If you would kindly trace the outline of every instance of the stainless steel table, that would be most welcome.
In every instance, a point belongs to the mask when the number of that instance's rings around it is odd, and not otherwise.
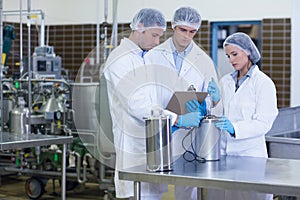
[[[120,179],[134,181],[134,189],[135,199],[140,199],[140,182],[148,182],[198,187],[198,191],[201,193],[201,188],[212,188],[242,190],[255,191],[265,193],[293,196],[300,196],[300,160],[281,159],[273,158],[263,159],[265,158],[224,156],[218,161],[207,162],[203,163],[195,162],[188,162],[181,158],[174,162],[174,170],[170,172],[160,172],[152,173],[145,170],[147,166],[139,166],[123,170],[119,172]],[[201,195],[197,196],[201,200]]]
[[[3,133],[0,133],[0,150],[5,150],[23,148],[39,146],[42,146],[54,144],[63,144],[62,161],[62,174],[61,179],[62,177],[61,193],[62,199],[65,200],[66,198],[66,144],[72,142],[73,137],[71,136],[62,136],[48,135],[26,134],[15,135],[15,134],[5,132],[1,132]]]

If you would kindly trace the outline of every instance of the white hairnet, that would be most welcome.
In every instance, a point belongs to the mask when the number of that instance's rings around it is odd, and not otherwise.
[[[155,9],[149,8],[143,8],[145,9],[141,9],[134,17],[130,25],[130,26],[132,30],[136,30],[141,32],[152,28],[160,28],[164,30],[165,32],[166,28],[166,21],[162,13],[159,11]]]
[[[172,28],[173,28],[180,25],[186,26],[192,28],[199,29],[202,21],[200,14],[194,8],[188,7],[181,7],[175,11],[171,24],[172,24]]]
[[[247,34],[240,32],[239,32],[231,35],[226,38],[223,44],[223,48],[227,45],[234,45],[246,52],[250,59],[253,64],[255,64],[260,60],[261,56],[256,46],[252,40]]]

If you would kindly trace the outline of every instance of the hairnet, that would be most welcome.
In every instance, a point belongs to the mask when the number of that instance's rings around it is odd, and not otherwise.
[[[260,53],[250,37],[246,34],[241,32],[239,32],[231,35],[226,38],[223,44],[223,47],[228,44],[237,46],[238,47],[244,51],[246,52],[253,64],[255,64],[259,61],[261,57]]]
[[[194,8],[188,7],[181,7],[175,11],[172,22],[172,28],[173,28],[179,25],[187,26],[192,28],[199,29],[202,21],[200,14]]]
[[[136,30],[141,32],[148,29],[155,28],[160,28],[164,30],[166,30],[166,21],[162,13],[159,11],[155,9],[147,8],[143,8],[145,9],[141,9],[134,17],[130,25],[130,26],[132,30]]]

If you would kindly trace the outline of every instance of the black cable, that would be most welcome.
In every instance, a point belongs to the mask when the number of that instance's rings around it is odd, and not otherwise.
[[[203,163],[206,162],[206,159],[199,156],[196,151],[193,144],[193,132],[195,128],[194,126],[191,130],[189,130],[182,140],[182,146],[185,151],[183,154],[184,161],[185,160],[189,162],[191,162],[195,161]],[[184,146],[184,142],[185,140],[190,134],[191,144],[191,150],[189,150]],[[187,156],[190,155],[193,157],[191,159]]]

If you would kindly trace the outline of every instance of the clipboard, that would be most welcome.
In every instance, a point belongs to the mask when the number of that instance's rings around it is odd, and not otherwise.
[[[166,108],[166,109],[175,113],[179,115],[182,115],[188,113],[185,103],[188,101],[197,99],[200,103],[202,103],[206,97],[208,93],[206,92],[185,91],[177,91],[175,92],[174,92]]]

